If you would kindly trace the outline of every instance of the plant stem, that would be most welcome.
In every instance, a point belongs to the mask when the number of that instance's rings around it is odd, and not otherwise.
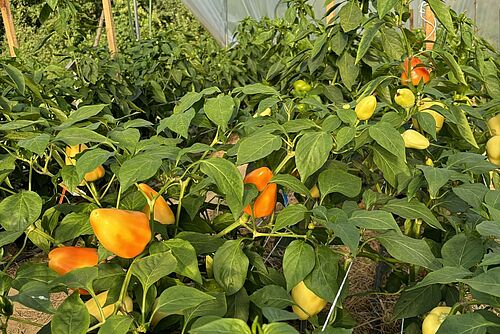
[[[105,195],[109,189],[112,183],[116,177],[116,176],[117,175],[113,174],[111,179],[107,185],[106,186],[106,187],[100,197],[101,200]]]
[[[101,321],[102,325],[106,320],[106,318],[104,314],[103,309],[99,302],[97,297],[93,291],[88,291],[92,298],[95,302],[98,308],[98,310],[102,320]]]
[[[178,234],[177,233],[180,220],[180,218],[182,207],[182,200],[184,196],[185,191],[188,185],[191,180],[191,177],[188,177],[185,181],[181,181],[180,184],[180,192],[178,202],[177,210],[176,214],[175,229],[174,235]]]
[[[239,219],[230,225],[228,226],[217,234],[216,237],[221,237],[226,235],[235,229],[236,229],[244,224],[248,221],[249,217],[247,214],[243,214]]]
[[[1,186],[0,185],[0,190],[2,190],[9,193],[14,195],[15,194],[17,193],[9,189],[5,188]]]
[[[30,232],[27,232],[24,239],[22,247],[19,250],[9,261],[6,265],[3,270],[5,272],[12,264],[19,255],[23,252],[25,247],[26,247],[28,237],[28,233]]]
[[[291,159],[295,156],[295,152],[293,151],[289,151],[287,154],[287,155],[278,166],[275,170],[274,173],[274,175],[277,175],[290,159]]]
[[[117,210],[119,208],[121,197],[122,187],[120,184],[118,191],[118,195],[116,205]]]
[[[300,238],[306,239],[309,237],[306,235],[302,235],[291,233],[263,233],[255,231],[253,234],[253,238],[264,237],[264,236],[269,237],[281,237]]]

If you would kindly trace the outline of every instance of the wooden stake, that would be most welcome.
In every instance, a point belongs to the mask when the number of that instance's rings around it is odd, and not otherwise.
[[[10,5],[10,0],[0,0],[0,6],[6,34],[8,42],[10,55],[12,57],[16,57],[15,48],[18,48],[18,44],[15,32],[15,29],[12,15]]]
[[[410,15],[409,19],[410,29],[411,30],[413,31],[414,27],[414,13],[413,9],[409,9],[409,13]]]
[[[432,50],[436,39],[436,22],[437,24],[436,18],[429,5],[428,4],[425,8],[424,25],[424,29],[426,38],[425,39],[430,42],[425,42],[425,49],[428,50]]]
[[[115,57],[118,51],[116,41],[116,33],[113,18],[112,11],[111,0],[103,0],[103,9],[105,21],[108,44],[111,56],[113,58]]]
[[[96,32],[96,36],[94,42],[93,47],[96,48],[99,46],[101,36],[104,25],[104,11],[102,11],[99,20],[98,27]]]
[[[334,15],[333,10],[326,18],[326,22],[327,24],[331,24],[333,22],[335,14]],[[332,0],[326,5],[326,12],[327,12],[332,8],[333,8],[335,2],[336,1]]]

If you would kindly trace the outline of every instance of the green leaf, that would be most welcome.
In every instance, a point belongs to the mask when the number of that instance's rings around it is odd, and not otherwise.
[[[127,128],[124,130],[115,130],[108,132],[108,137],[117,142],[120,147],[124,149],[133,154],[138,143],[140,139],[140,131],[135,128]]]
[[[454,236],[445,243],[441,249],[442,261],[444,266],[462,267],[467,269],[472,267],[479,263],[482,259],[484,254],[484,247],[480,238],[466,235],[465,232]]]
[[[310,192],[307,188],[301,181],[294,177],[288,174],[277,174],[279,175],[274,175],[270,181],[271,182],[281,185],[284,187],[289,189],[296,193],[300,194],[301,195],[310,197]]]
[[[299,334],[299,333],[295,328],[290,325],[286,323],[272,323],[268,324],[265,324],[262,326],[263,330],[263,334]]]
[[[459,82],[460,83],[467,86],[467,82],[465,78],[464,74],[462,70],[453,56],[449,52],[445,51],[440,51],[441,55],[442,55],[444,60],[448,65],[451,69],[454,75],[454,76]]]
[[[75,192],[77,188],[83,179],[78,177],[78,173],[76,171],[76,167],[72,165],[66,165],[62,167],[61,172],[62,181],[69,191],[70,192]]]
[[[334,300],[339,288],[337,281],[338,269],[338,263],[340,259],[340,255],[332,251],[333,250],[326,246],[318,246],[316,253],[316,260],[315,265],[311,273],[308,275],[304,281],[305,285],[318,296],[326,300]]]
[[[278,91],[272,87],[259,83],[255,83],[257,84],[252,84],[241,87],[238,87],[233,90],[233,92],[242,92],[243,94],[250,95],[261,94],[270,95],[274,95],[278,96],[280,95]]]
[[[434,270],[440,268],[439,264],[437,264],[436,259],[430,249],[429,245],[424,240],[411,238],[392,231],[391,231],[377,237],[381,244],[386,248],[390,255],[400,261],[425,267],[426,268]]]
[[[13,66],[9,64],[8,64],[4,66],[4,68],[7,73],[7,74],[14,82],[18,91],[19,91],[21,95],[24,95],[25,91],[25,79],[23,74],[20,70]]]
[[[174,114],[181,113],[189,109],[204,96],[203,95],[202,93],[194,92],[188,92],[180,99],[179,104],[174,107]]]
[[[360,44],[359,44],[356,56],[355,64],[357,64],[361,60],[368,50],[373,40],[380,28],[383,24],[383,22],[379,22],[372,25],[363,32],[361,39]]]
[[[382,207],[382,210],[388,211],[401,217],[407,219],[421,219],[431,226],[441,230],[445,230],[430,210],[422,203],[415,199],[410,200],[409,202],[407,198],[403,198],[401,199],[395,199],[390,201]]]
[[[435,284],[431,285],[409,291],[407,290],[403,291],[394,308],[393,315],[395,319],[411,318],[425,313],[429,311],[437,305],[441,300],[441,296],[440,285]]]
[[[353,212],[352,216],[348,220],[349,223],[362,228],[374,230],[393,230],[400,234],[400,229],[391,213],[385,211],[377,210],[370,211],[362,210],[358,210]]]
[[[471,128],[468,120],[467,119],[465,112],[458,107],[459,106],[451,105],[450,110],[458,121],[457,126],[459,132],[462,137],[470,144],[475,148],[479,148]]]
[[[403,159],[397,157],[379,146],[373,146],[373,157],[374,161],[377,166],[382,172],[385,179],[388,183],[394,187],[398,186],[397,185],[399,176],[409,176],[410,174],[408,167]]]
[[[105,163],[113,154],[112,152],[109,152],[99,148],[90,150],[86,150],[82,155],[78,157],[76,164],[76,169],[79,179],[84,179],[85,174],[92,171],[99,166]]]
[[[162,88],[159,83],[153,80],[149,82],[152,88],[153,94],[153,99],[156,101],[160,103],[167,103],[167,101],[164,93]]]
[[[260,159],[265,158],[273,152],[280,149],[282,145],[282,141],[280,137],[269,133],[265,133],[263,134],[258,134],[243,138],[238,144],[237,159],[237,165],[241,165],[250,162],[256,161]]]
[[[183,314],[184,311],[197,306],[205,302],[214,300],[216,298],[195,288],[181,285],[177,285],[168,288],[162,292],[158,299],[158,303],[153,313],[160,312],[166,315],[179,314]]]
[[[19,147],[25,148],[26,149],[40,156],[42,156],[49,143],[50,139],[51,138],[49,134],[43,133],[32,138],[21,140],[18,143]]]
[[[402,43],[400,34],[394,29],[386,27],[382,27],[380,30],[381,38],[381,44],[384,51],[390,59],[400,61],[401,56],[404,52],[404,48]],[[398,0],[382,0],[382,2],[393,1],[400,1]],[[377,4],[381,4],[381,1],[378,1]]]
[[[338,59],[336,64],[339,69],[342,82],[349,91],[354,84],[359,73],[359,66],[355,64],[355,58],[350,54],[347,48],[343,53],[341,57]],[[358,5],[353,5],[356,6]]]
[[[4,131],[6,132],[14,130],[22,129],[23,128],[32,126],[36,124],[43,124],[47,122],[43,120],[32,121],[30,120],[21,120],[23,119],[19,120],[10,121],[6,123],[0,124],[0,131]]]
[[[222,317],[226,315],[227,309],[226,296],[224,292],[218,292],[208,292],[206,293],[216,298],[212,300],[206,301],[196,306],[183,311],[187,321],[196,317],[205,316],[213,316]],[[244,289],[240,290],[243,291]]]
[[[223,94],[213,98],[207,99],[204,106],[204,111],[208,118],[217,125],[221,127],[224,132],[227,129],[229,121],[233,113],[235,105],[232,97]]]
[[[79,293],[74,293],[68,297],[58,309],[56,314],[53,317],[51,323],[51,333],[62,333],[85,334],[90,324],[90,316],[84,303],[79,297]]]
[[[386,14],[390,12],[391,9],[395,8],[395,6],[398,1],[399,0],[378,0],[377,3],[377,11],[380,19],[382,19]]]
[[[475,183],[471,184],[463,184],[457,187],[452,188],[453,192],[460,198],[466,202],[474,208],[478,209],[481,208],[482,203],[485,196],[488,192],[488,188],[484,185],[479,183]]]
[[[369,126],[369,131],[370,137],[374,139],[377,143],[389,152],[395,155],[399,158],[404,160],[406,158],[405,151],[405,145],[402,137],[398,131],[392,127],[389,123],[384,122],[380,122],[375,125],[370,127]]]
[[[484,198],[484,202],[488,205],[492,207],[500,210],[500,190],[490,190],[485,194]]]
[[[18,294],[10,297],[11,301],[19,303],[31,309],[50,314],[56,313],[52,305],[50,300],[49,293],[50,288],[48,284],[44,282],[32,281],[23,285],[19,291]]]
[[[23,191],[5,198],[0,203],[0,225],[7,231],[16,232],[25,230],[30,225],[37,220],[41,213],[42,207],[42,199],[37,193],[30,191]]]
[[[23,231],[0,231],[0,247],[13,243],[16,240],[25,232]]]
[[[59,1],[60,0],[46,0],[47,5],[54,11],[56,10],[57,5]]]
[[[338,236],[345,245],[348,246],[353,256],[357,254],[358,250],[358,246],[360,238],[360,231],[346,220],[338,221],[331,225],[331,229],[332,229],[336,236]]]
[[[214,278],[221,287],[223,287],[227,295],[232,295],[239,291],[243,286],[245,282],[248,270],[249,260],[242,250],[241,245],[242,239],[237,240],[228,240],[218,249],[214,256],[213,265]]]
[[[493,296],[500,297],[500,267],[496,267],[487,271],[486,273],[482,273],[475,277],[470,279],[463,279],[458,281],[468,284],[472,288],[480,292],[493,295]]]
[[[422,170],[425,178],[428,184],[429,193],[432,200],[433,199],[437,198],[439,190],[449,181],[450,177],[450,170],[444,168],[440,168],[427,166],[418,166],[418,168]]]
[[[454,36],[455,32],[449,6],[448,6],[441,0],[426,0],[429,5],[439,21],[440,21],[448,32]]]
[[[225,197],[225,199],[228,204],[235,219],[237,219],[243,210],[243,192],[244,188],[243,183],[243,179],[236,166],[229,161],[221,158],[209,158],[211,159],[201,161],[201,171],[213,179],[218,188]]]
[[[248,321],[249,314],[250,308],[250,299],[247,292],[244,287],[236,293],[232,295],[227,297],[227,312],[225,315],[226,318],[236,318],[240,319],[244,321]]]
[[[187,241],[180,239],[177,238],[164,241],[163,244],[167,246],[175,257],[177,261],[177,269],[175,270],[177,273],[190,278],[199,283],[202,284],[202,279],[201,274],[198,267],[198,261],[194,247]]]
[[[344,5],[340,10],[338,14],[340,18],[340,24],[344,32],[348,32],[358,28],[363,20],[363,14],[357,2],[358,1],[350,1]]]
[[[131,269],[133,274],[139,279],[143,287],[143,291],[148,291],[150,286],[152,285],[175,270],[177,266],[177,261],[171,252],[163,252],[161,253],[153,254],[135,261]]]
[[[89,222],[89,214],[86,212],[79,213],[73,212],[65,216],[61,222],[60,222],[55,230],[55,235],[54,237],[57,242],[62,243],[66,241],[74,239],[81,235],[89,235],[93,234],[92,228]]]
[[[212,253],[216,251],[219,247],[223,245],[224,241],[217,237],[200,233],[192,232],[188,231],[184,231],[177,234],[176,238],[182,239],[190,242],[190,244],[195,248],[197,255]]]
[[[107,106],[104,104],[95,105],[85,106],[80,107],[75,111],[73,111],[65,121],[59,126],[54,129],[59,130],[65,129],[71,126],[76,123],[86,120],[88,120],[92,117],[97,115]]]
[[[264,316],[269,322],[286,321],[291,320],[295,320],[299,319],[297,315],[295,313],[283,310],[276,308],[269,307],[265,307],[261,309]]]
[[[296,154],[295,159],[297,168],[301,176],[302,183],[311,175],[323,166],[326,161],[333,146],[332,136],[325,132],[305,133],[298,141],[296,147]]]
[[[104,143],[108,143],[111,141],[104,136],[97,133],[89,129],[85,128],[77,128],[71,127],[73,128],[64,129],[59,132],[55,138],[55,140],[61,141],[65,143],[70,146],[72,146],[90,142]]]
[[[500,238],[500,221],[483,221],[483,222],[477,225],[476,224],[476,229],[482,236],[487,237],[491,237]]]
[[[98,334],[127,334],[132,324],[134,319],[130,317],[122,315],[113,315],[108,318],[101,328],[99,329]]]
[[[336,192],[340,193],[348,197],[354,197],[358,195],[361,190],[361,186],[362,182],[360,178],[354,175],[348,173],[341,169],[337,169],[329,168],[322,172],[321,173],[318,178],[318,183],[322,201],[328,194]]]
[[[188,135],[188,130],[192,120],[195,116],[195,112],[194,109],[189,109],[188,111],[175,113],[168,117],[161,120],[157,128],[157,133],[161,132],[167,128],[176,133],[184,137],[184,138],[188,138],[189,134]]]
[[[463,278],[472,275],[471,272],[461,267],[452,267],[446,266],[433,272],[428,273],[423,279],[414,286],[406,290],[413,290],[421,288],[425,286],[436,284],[447,284],[454,283]]]
[[[241,334],[250,334],[252,333],[246,322],[240,319],[228,318],[223,318],[208,323],[200,327],[198,327],[189,331],[190,334],[232,334],[236,333]]]
[[[451,315],[446,317],[436,333],[437,334],[486,334],[487,328],[491,326],[498,327],[498,324],[488,321],[482,316],[476,312],[474,313],[467,313],[463,314]]]
[[[276,308],[283,309],[294,304],[289,294],[283,287],[275,285],[268,285],[256,291],[250,296],[250,300],[258,307],[262,309],[262,308],[267,307],[272,307]]]
[[[63,276],[57,277],[56,279],[52,280],[51,285],[54,286],[61,284],[73,289],[83,288],[89,291],[93,291],[92,282],[97,279],[98,275],[98,267],[85,267],[81,268],[74,269],[69,272]]]
[[[118,172],[118,178],[120,182],[121,186],[121,191],[123,192],[129,188],[133,183],[142,181],[146,180],[154,176],[161,166],[162,160],[156,156],[152,154],[147,153],[143,153],[135,156],[125,161],[120,168]]]
[[[292,204],[294,205],[289,205],[279,212],[277,216],[275,224],[272,231],[278,231],[281,229],[298,223],[305,219],[305,216],[308,211],[304,205],[300,204]]]
[[[348,144],[353,140],[355,139],[356,131],[357,130],[353,127],[349,126],[345,126],[340,129],[337,133],[335,137],[336,147],[336,151],[337,151],[341,150],[344,146]]]
[[[300,240],[294,240],[286,248],[283,259],[283,271],[287,285],[287,290],[289,291],[299,283],[305,279],[313,269],[315,265],[315,256],[314,249],[308,244]]]

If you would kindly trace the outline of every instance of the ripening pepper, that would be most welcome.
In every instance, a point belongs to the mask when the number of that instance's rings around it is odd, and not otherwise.
[[[429,108],[435,105],[443,108],[447,107],[442,103],[438,101],[432,101],[431,99],[425,98],[419,103],[418,107],[418,111],[421,112],[425,112],[430,114],[434,118],[436,126],[436,133],[437,133],[442,129],[444,122],[445,118],[438,112]],[[414,126],[417,130],[420,128],[418,122],[414,119],[413,118],[412,122]]]
[[[488,126],[490,130],[490,134],[493,136],[500,136],[500,113],[495,116],[489,119],[488,122]]]
[[[106,249],[123,258],[132,258],[142,253],[145,248],[151,239],[152,235],[148,216],[142,212],[108,208],[101,208],[92,210],[90,217],[90,223],[96,236],[99,241]]]
[[[254,170],[245,176],[244,181],[245,184],[254,184],[259,192],[263,191],[264,189],[271,179],[273,175],[272,171],[267,167],[261,167]]]
[[[65,246],[57,248],[50,251],[48,255],[49,262],[48,263],[48,267],[60,275],[64,275],[75,269],[96,266],[98,263],[98,256],[96,248],[91,248],[68,246]]]
[[[427,148],[430,144],[428,139],[417,131],[409,129],[409,130],[404,131],[402,135],[405,145],[406,148],[411,148],[418,149],[422,150]]]
[[[162,224],[166,225],[170,225],[175,223],[175,216],[167,202],[163,197],[164,196],[159,196],[156,200],[154,206],[154,220]],[[153,199],[158,193],[147,184],[142,183],[138,185],[139,189],[143,191],[147,196],[149,201]],[[150,207],[148,203],[143,210],[143,211],[149,218],[150,214]]]
[[[426,85],[430,80],[430,74],[428,69],[423,66],[417,66],[423,63],[419,58],[411,57],[411,62],[407,57],[403,64],[403,71],[401,75],[401,81],[402,85],[407,85],[411,82],[413,86],[417,86],[422,80]],[[408,71],[410,71],[410,75],[408,75]]]
[[[80,145],[67,146],[65,150],[66,155],[65,160],[66,165],[76,165],[77,160],[73,158],[80,153],[89,148],[84,144],[78,144]],[[88,182],[93,182],[101,178],[105,175],[105,168],[101,165],[96,167],[93,171],[89,172],[84,175],[84,180]]]
[[[414,106],[415,104],[415,96],[413,92],[409,89],[408,88],[404,88],[402,89],[398,89],[394,99],[397,104],[406,109],[408,109]]]
[[[296,305],[292,306],[293,311],[301,320],[305,320],[312,316],[317,314],[327,305],[327,301],[318,296],[312,291],[307,287],[303,281],[301,281],[292,289],[291,294],[293,300]]]
[[[310,192],[311,198],[315,199],[319,199],[320,197],[320,192],[318,186],[315,184],[310,190]]]
[[[269,183],[264,189],[258,196],[255,200],[254,205],[247,205],[243,211],[249,215],[252,215],[252,206],[253,208],[253,218],[260,218],[265,217],[271,215],[274,211],[277,199],[277,185],[274,183]]]
[[[440,307],[436,307],[430,311],[428,315],[424,319],[422,326],[422,334],[435,334],[438,330],[442,323],[449,314],[452,307],[442,306]]]
[[[359,103],[356,104],[355,111],[356,115],[359,120],[367,120],[371,118],[376,108],[377,104],[376,97],[372,95],[362,98]]]
[[[306,93],[312,90],[312,86],[305,81],[300,79],[294,82],[293,85],[295,92],[300,93]]]
[[[104,316],[106,319],[113,314],[115,310],[116,304],[111,304],[104,306],[106,302],[108,294],[108,291],[104,291],[96,296],[100,306],[102,307]],[[96,301],[92,298],[85,303],[85,305],[89,314],[96,318],[99,322],[103,322],[103,320]],[[133,301],[127,294],[123,300],[122,307],[127,313],[133,311]],[[118,310],[117,314],[122,314],[122,312]]]
[[[486,150],[489,161],[493,164],[500,167],[500,136],[494,136],[489,139],[486,145]]]

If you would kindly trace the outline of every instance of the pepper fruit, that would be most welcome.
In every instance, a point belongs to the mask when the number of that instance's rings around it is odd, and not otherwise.
[[[409,89],[408,88],[404,88],[402,89],[398,89],[394,98],[395,102],[402,107],[406,109],[408,109],[414,106],[415,104],[415,96],[413,92]]]
[[[426,157],[424,163],[425,161],[425,165],[430,166],[434,166],[434,162],[433,161],[430,157]]]
[[[293,84],[294,90],[298,93],[306,93],[312,90],[312,86],[305,81],[300,79],[298,80],[296,80]]]
[[[173,212],[167,202],[163,197],[164,196],[159,196],[156,200],[154,206],[154,220],[164,225],[170,225],[175,223],[175,217]],[[151,201],[158,193],[147,184],[142,183],[137,186],[141,190],[147,195],[148,201]],[[149,204],[144,207],[143,211],[149,218],[150,214],[150,208]]]
[[[433,116],[436,126],[436,133],[438,133],[442,128],[443,127],[445,118],[438,112],[429,108],[435,105],[439,106],[443,108],[447,107],[442,103],[438,101],[433,101],[429,98],[425,98],[419,103],[418,108],[419,112],[426,112]],[[414,119],[413,118],[412,122],[414,126],[418,131],[420,129],[418,122]]]
[[[253,207],[253,218],[260,218],[265,217],[271,215],[274,211],[277,200],[277,184],[273,183],[269,183],[259,195],[255,200]],[[250,204],[245,207],[244,212],[249,215],[252,215],[252,207]]]
[[[267,167],[261,167],[254,170],[245,176],[244,181],[245,184],[254,184],[259,192],[263,191],[266,186],[269,182],[273,176],[273,174],[271,170]]]
[[[414,57],[410,57],[410,61],[407,57],[403,64],[403,71],[401,75],[401,84],[407,86],[411,82],[413,86],[417,86],[422,80],[426,85],[430,80],[430,75],[429,71],[426,67],[418,66],[423,62],[418,58]],[[410,70],[410,75],[407,74]],[[410,76],[410,80],[408,77]]]
[[[73,158],[80,153],[89,148],[84,144],[78,144],[80,145],[67,146],[65,150],[66,155],[65,160],[66,165],[76,165],[76,159]],[[100,179],[105,175],[105,171],[104,166],[100,165],[92,171],[85,174],[83,179],[88,182],[93,182]]]
[[[318,186],[315,184],[310,190],[310,194],[313,199],[317,199],[320,198],[320,194]]]
[[[405,131],[402,135],[405,145],[406,148],[411,148],[418,149],[422,150],[428,148],[430,144],[429,140],[424,136],[418,132],[410,129]]]
[[[442,323],[449,314],[452,307],[442,306],[440,307],[436,307],[430,311],[428,315],[424,319],[422,326],[422,334],[435,334],[438,330]]]
[[[151,240],[152,234],[148,217],[142,212],[108,208],[101,208],[92,210],[90,217],[90,223],[96,236],[99,241],[106,249],[123,258],[132,258],[140,254]]]
[[[493,164],[500,167],[500,136],[494,136],[489,139],[486,145],[486,150],[489,161]]]
[[[490,130],[490,134],[493,136],[500,136],[500,113],[495,116],[489,119],[488,122],[488,126]]]
[[[98,256],[96,248],[91,248],[68,246],[52,249],[48,255],[49,262],[48,263],[48,267],[60,275],[64,275],[73,270],[79,268],[92,267],[98,265]]]
[[[371,95],[360,100],[360,102],[356,105],[355,110],[356,115],[359,120],[367,120],[371,118],[376,108],[377,104],[377,102],[375,96]]]
[[[111,304],[104,306],[108,295],[108,291],[104,291],[96,296],[97,301],[98,300],[99,304],[102,308],[104,316],[106,319],[114,313],[117,304]],[[99,313],[99,308],[95,300],[92,298],[85,303],[88,313],[97,319],[101,323],[104,319],[103,320],[100,311]],[[133,301],[127,294],[124,299],[122,304],[124,309],[127,313],[133,311]],[[118,311],[117,314],[124,314],[120,311]]]
[[[291,294],[293,300],[296,305],[292,306],[293,311],[301,320],[305,320],[312,316],[317,314],[327,305],[327,301],[318,296],[312,291],[307,287],[303,281],[301,281],[292,289]]]

